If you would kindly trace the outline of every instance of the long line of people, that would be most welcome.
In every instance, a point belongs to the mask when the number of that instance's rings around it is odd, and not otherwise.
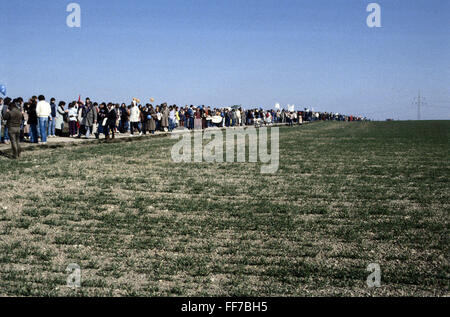
[[[10,106],[16,107],[21,111],[23,118],[20,127],[20,142],[28,141],[34,143],[47,144],[47,138],[67,136],[73,138],[100,138],[102,134],[108,139],[113,139],[118,134],[140,135],[149,133],[153,134],[158,131],[172,131],[179,126],[189,129],[204,129],[210,127],[229,127],[238,126],[282,124],[291,125],[320,120],[353,121],[359,121],[366,120],[366,118],[323,112],[317,112],[306,109],[299,111],[289,111],[282,109],[263,110],[262,108],[254,108],[246,110],[239,106],[216,108],[218,107],[188,105],[181,107],[165,103],[154,106],[148,103],[142,106],[139,99],[133,98],[131,105],[112,103],[98,103],[86,98],[84,102],[79,99],[68,104],[60,100],[57,106],[55,98],[51,98],[49,104],[42,95],[32,97],[26,102],[20,97],[13,100],[9,98],[0,98],[0,116],[4,116]],[[8,129],[0,117],[0,135],[2,143],[9,143]]]

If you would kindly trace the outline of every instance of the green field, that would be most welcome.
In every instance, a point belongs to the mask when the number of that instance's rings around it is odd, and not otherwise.
[[[25,152],[19,162],[0,157],[0,296],[318,296],[448,296],[450,276],[449,261],[449,231],[450,173],[449,151],[450,121],[429,122],[316,123],[300,127],[280,128],[280,168],[277,174],[266,175],[260,174],[260,163],[178,164],[171,161],[171,147],[176,141],[169,138],[150,138],[114,144],[95,144]],[[82,288],[72,290],[66,286],[66,266],[76,262],[82,269]],[[366,268],[372,262],[381,266],[381,288],[368,288]]]

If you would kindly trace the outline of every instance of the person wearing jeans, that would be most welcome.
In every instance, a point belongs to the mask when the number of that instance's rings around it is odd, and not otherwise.
[[[4,129],[4,138],[3,140],[5,144],[9,144],[10,139],[9,136],[8,128],[5,124]]]
[[[52,117],[52,119],[48,121],[48,136],[51,137],[55,137],[55,117]]]
[[[46,117],[39,117],[39,129],[41,137],[41,142],[42,144],[46,144],[47,142],[47,129],[49,121],[49,117],[45,118]]]
[[[27,125],[28,123],[30,142],[33,143],[38,143],[38,128],[37,130],[38,123],[38,119],[36,111],[37,102],[36,102],[32,99],[31,98],[29,102],[25,104],[25,110],[27,114]]]
[[[175,125],[175,121],[174,119],[169,117],[169,132],[172,132],[174,129]]]
[[[38,143],[38,132],[37,125],[35,124],[30,124],[30,143]]]
[[[55,137],[55,131],[56,113],[56,109],[55,98],[52,98],[50,101],[51,117],[53,119],[48,122],[48,130],[47,135],[50,137]]]
[[[169,110],[169,131],[172,132],[174,130],[175,126],[175,119],[176,121],[175,113],[175,109],[174,107],[170,107]]]
[[[188,128],[189,130],[193,130],[194,128],[194,113],[193,106],[190,107],[188,111],[189,115],[188,124]]]
[[[52,120],[51,115],[51,107],[49,103],[45,101],[45,97],[41,94],[38,98],[39,102],[38,102],[36,107],[36,111],[38,118],[39,129],[40,133],[41,141],[42,145],[47,143],[47,136],[48,122]]]
[[[51,101],[50,105],[51,107],[51,119],[48,123],[48,136],[51,137],[55,137],[55,132],[56,112],[57,108],[55,102],[55,98],[52,98]]]

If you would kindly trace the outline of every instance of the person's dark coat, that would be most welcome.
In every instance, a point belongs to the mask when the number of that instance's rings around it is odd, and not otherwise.
[[[85,109],[83,113],[83,119],[81,124],[84,125],[88,126],[92,126],[97,120],[97,111],[94,106],[91,105]]]
[[[120,110],[121,119],[122,123],[128,122],[129,120],[129,116],[128,109],[125,107],[121,107]]]
[[[107,117],[108,111],[106,107],[102,107],[101,109],[100,107],[100,111],[99,109],[97,120],[98,118],[98,123],[101,125],[103,125],[103,122],[106,117]]]
[[[148,130],[151,131],[155,131],[156,129],[156,124],[157,116],[155,110],[152,108],[150,108],[148,112],[148,113],[151,117],[151,118],[148,123]]]
[[[116,114],[115,108],[111,108],[107,114],[107,119],[106,126],[115,127],[117,116],[117,112]]]
[[[28,118],[28,119],[27,123],[31,125],[37,125],[38,123],[38,119],[36,109],[36,102],[35,104],[34,102],[30,104],[27,110]]]
[[[165,106],[164,108],[163,106],[162,115],[161,126],[165,128],[169,126],[169,110],[167,106]]]
[[[23,119],[23,115],[21,111],[15,106],[10,106],[8,111],[7,111],[3,117],[3,120],[7,121],[6,122],[6,126],[11,133],[16,133],[20,131],[20,127]]]
[[[148,117],[147,119],[148,114],[148,110],[146,108],[142,108],[140,114],[142,124],[143,123],[147,123],[148,121]]]

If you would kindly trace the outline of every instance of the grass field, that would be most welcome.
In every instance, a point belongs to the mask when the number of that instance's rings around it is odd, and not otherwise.
[[[280,169],[275,175],[261,175],[260,163],[208,164],[177,164],[171,161],[170,150],[175,141],[169,138],[154,138],[125,143],[90,145],[26,152],[19,162],[0,157],[0,295],[5,296],[365,296],[448,296],[450,276],[449,261],[449,227],[450,175],[449,153],[450,121],[431,122],[317,123],[302,127],[280,128]],[[74,290],[66,286],[66,266],[76,262],[82,269],[82,287]],[[381,266],[381,288],[368,288],[366,268],[372,262]]]

